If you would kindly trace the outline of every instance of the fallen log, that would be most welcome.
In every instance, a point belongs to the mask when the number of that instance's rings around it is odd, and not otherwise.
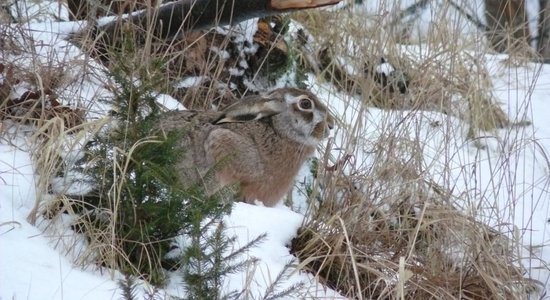
[[[102,25],[97,24],[91,33],[96,42],[95,48],[100,54],[105,54],[107,49],[117,45],[120,40],[121,29],[125,26],[134,26],[141,29],[143,33],[152,34],[149,38],[164,40],[176,37],[187,32],[209,28],[216,26],[231,25],[253,18],[270,16],[292,11],[319,7],[337,4],[342,0],[182,0],[162,5],[158,7],[137,12]],[[138,34],[134,37],[136,45],[144,45],[147,34]]]
[[[160,38],[168,38],[174,36],[183,31],[196,30],[217,26],[230,25],[241,22],[248,19],[278,14],[289,11],[319,7],[338,3],[341,0],[230,0],[183,0],[160,6],[156,12],[151,13],[146,10],[130,16],[128,21],[143,28],[151,28],[158,33]],[[115,26],[117,21],[104,25],[101,29],[108,30]],[[157,16],[156,18],[151,18],[150,15]]]

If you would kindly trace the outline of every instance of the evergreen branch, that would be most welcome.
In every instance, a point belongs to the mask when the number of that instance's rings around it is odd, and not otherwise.
[[[136,296],[137,290],[137,284],[134,278],[130,275],[126,274],[122,280],[121,278],[118,282],[118,286],[122,291],[122,299],[127,300],[137,300]]]
[[[229,254],[228,256],[224,257],[224,260],[230,261],[236,259],[237,256],[243,253],[253,247],[255,247],[265,240],[267,238],[267,234],[263,233],[252,240],[243,246]]]
[[[293,284],[289,287],[279,292],[275,291],[282,285],[284,277],[288,277],[287,273],[290,269],[292,265],[292,261],[288,261],[285,265],[282,270],[278,274],[271,284],[268,286],[262,299],[265,300],[271,300],[280,299],[291,295],[304,286],[304,282],[300,282]]]

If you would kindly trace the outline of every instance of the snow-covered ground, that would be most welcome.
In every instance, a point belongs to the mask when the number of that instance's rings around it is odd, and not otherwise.
[[[550,149],[550,65],[529,64],[520,67],[508,66],[505,56],[485,55],[485,61],[493,83],[495,96],[512,119],[532,121],[532,126],[502,129],[482,137],[483,149],[466,138],[466,127],[462,120],[434,112],[404,112],[384,111],[370,108],[365,111],[359,109],[359,102],[350,102],[349,96],[340,93],[310,77],[311,89],[328,103],[335,115],[351,124],[355,122],[363,122],[358,149],[364,149],[383,132],[380,124],[406,119],[414,124],[418,131],[411,134],[411,138],[421,139],[426,168],[435,182],[455,182],[454,195],[466,199],[484,199],[483,207],[492,207],[478,217],[502,230],[515,232],[538,259],[523,261],[528,270],[526,276],[543,282],[550,292],[550,249],[547,245],[550,238],[548,228],[550,212],[550,163],[547,154]],[[0,123],[0,299],[117,299],[121,297],[116,281],[123,276],[115,272],[90,266],[82,269],[64,247],[56,244],[58,232],[47,226],[47,222],[40,220],[35,227],[27,221],[38,195],[36,188],[37,178],[31,157],[30,135],[20,131],[14,137],[6,124]],[[250,298],[259,298],[292,258],[286,246],[295,234],[304,217],[282,205],[272,208],[236,203],[232,212],[226,219],[228,232],[236,235],[238,244],[243,245],[263,233],[268,233],[268,239],[247,254],[260,259],[251,270],[229,276],[226,286],[228,290],[239,290],[246,284],[252,287]],[[56,23],[45,22],[29,25],[35,40],[44,42],[39,51],[45,60],[54,53],[61,53],[64,60],[78,60],[83,58],[76,48],[62,39],[63,34],[74,30],[77,23]],[[338,294],[322,286],[311,275],[303,273],[288,274],[280,289],[302,281],[306,285],[298,298],[339,298]],[[82,80],[70,80],[60,98],[70,102],[76,92],[83,99],[97,98],[106,93],[101,87],[101,80],[91,75]],[[180,297],[183,292],[178,277],[172,277],[163,293]],[[370,158],[367,154],[356,153],[357,157],[364,157],[366,164]],[[464,203],[463,209],[472,209],[476,204]],[[335,134],[342,135],[344,130],[337,130]],[[75,74],[90,73],[73,70]],[[433,126],[434,122],[442,126]]]

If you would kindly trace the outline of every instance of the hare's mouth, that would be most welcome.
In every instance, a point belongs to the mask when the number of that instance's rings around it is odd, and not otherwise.
[[[319,140],[321,140],[326,138],[329,136],[331,127],[324,123],[325,122],[321,122],[316,124],[311,134],[311,136]]]

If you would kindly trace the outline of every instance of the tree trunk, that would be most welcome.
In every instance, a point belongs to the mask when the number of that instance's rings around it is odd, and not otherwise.
[[[515,49],[529,44],[530,37],[528,25],[527,14],[525,8],[525,0],[485,0],[485,13],[489,30],[487,34],[493,48],[497,51],[502,53],[511,49]]]
[[[540,6],[538,24],[538,40],[537,49],[540,56],[546,61],[550,60],[550,19],[549,21],[550,15],[550,1],[546,0],[540,0],[539,2]]]

